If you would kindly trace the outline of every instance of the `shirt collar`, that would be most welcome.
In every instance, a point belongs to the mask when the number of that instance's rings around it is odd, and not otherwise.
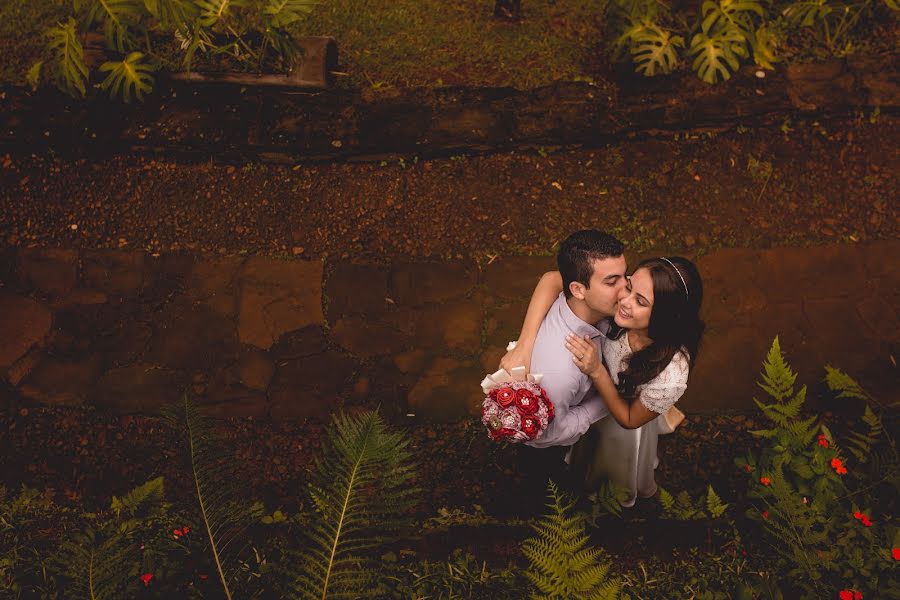
[[[562,320],[566,327],[576,335],[580,337],[587,336],[592,339],[601,335],[601,332],[594,326],[584,321],[573,312],[566,301],[565,295],[562,291],[557,300],[559,307],[559,313]]]

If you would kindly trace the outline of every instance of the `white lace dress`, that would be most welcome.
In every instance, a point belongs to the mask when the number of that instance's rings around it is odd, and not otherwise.
[[[628,430],[620,426],[612,416],[607,416],[592,426],[593,449],[584,448],[579,454],[587,460],[587,480],[590,487],[595,487],[607,478],[629,490],[629,498],[621,504],[632,507],[638,495],[650,498],[657,490],[654,474],[657,463],[657,443],[661,428],[661,416],[637,429]],[[688,359],[680,351],[655,379],[638,388],[640,402],[651,411],[663,415],[683,394],[687,386],[689,367]],[[602,350],[604,361],[614,382],[618,385],[618,375],[622,368],[622,362],[631,352],[626,333],[616,340],[602,339]]]

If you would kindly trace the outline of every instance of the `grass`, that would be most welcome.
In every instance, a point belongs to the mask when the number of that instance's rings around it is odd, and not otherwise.
[[[337,39],[343,67],[354,82],[362,86],[433,86],[463,84],[485,86],[512,86],[523,89],[537,87],[558,80],[570,80],[584,74],[586,64],[601,54],[601,13],[608,0],[524,0],[523,5],[525,18],[517,24],[506,23],[493,18],[493,0],[366,0],[326,0],[303,26],[304,33],[312,35],[331,35]]]
[[[24,85],[26,72],[34,62],[41,59],[46,40],[43,34],[44,30],[56,24],[67,12],[61,1],[47,0],[1,0],[0,5],[0,61],[0,84],[9,84]]]

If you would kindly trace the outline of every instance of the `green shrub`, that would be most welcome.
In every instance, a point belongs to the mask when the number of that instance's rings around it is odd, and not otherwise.
[[[771,403],[756,401],[771,427],[752,432],[767,441],[761,452],[737,459],[736,463],[750,474],[748,497],[756,504],[748,513],[749,517],[761,523],[773,550],[779,558],[779,574],[785,587],[794,589],[804,598],[834,597],[842,589],[860,590],[867,597],[896,597],[900,592],[895,574],[896,562],[891,556],[891,547],[898,547],[898,531],[893,521],[894,501],[883,502],[881,497],[896,498],[899,484],[896,445],[869,404],[869,398],[856,382],[838,370],[828,367],[826,382],[839,397],[862,405],[863,430],[851,428],[840,438],[846,441],[847,452],[838,442],[838,438],[814,415],[807,417],[802,414],[806,397],[806,385],[795,392],[796,375],[785,360],[776,337],[765,363],[760,387],[770,396]],[[877,456],[877,472],[867,471],[865,464]]]

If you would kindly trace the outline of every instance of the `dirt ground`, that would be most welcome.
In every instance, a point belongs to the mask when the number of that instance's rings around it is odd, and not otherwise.
[[[553,254],[556,243],[573,230],[592,226],[616,232],[631,248],[698,251],[720,247],[799,245],[891,239],[898,235],[897,195],[900,160],[896,149],[900,120],[893,115],[863,115],[831,122],[787,121],[779,128],[732,131],[680,139],[639,139],[593,150],[519,152],[424,161],[411,157],[388,163],[299,164],[294,166],[201,164],[181,164],[128,155],[100,161],[67,161],[48,156],[7,156],[0,158],[0,240],[11,245],[139,248],[154,252],[189,249],[206,252],[345,258],[369,262],[386,262],[398,256],[445,258],[469,256],[486,261],[499,254]]]

